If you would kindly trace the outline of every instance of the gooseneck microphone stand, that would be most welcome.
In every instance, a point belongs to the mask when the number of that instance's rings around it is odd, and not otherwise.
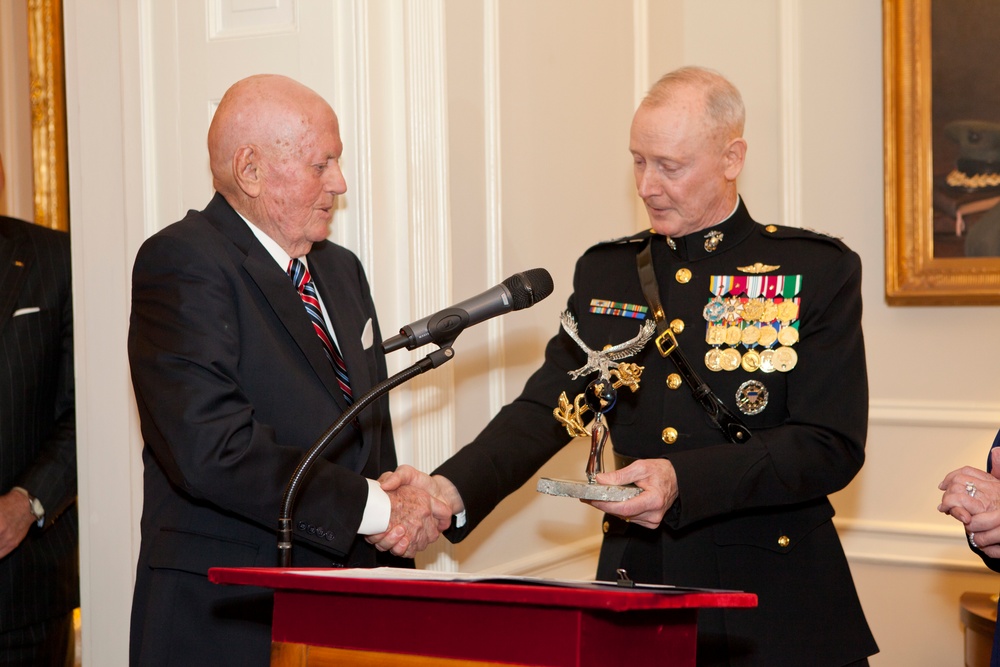
[[[278,525],[278,553],[279,567],[291,567],[292,533],[292,512],[300,485],[316,460],[328,444],[369,405],[392,389],[427,371],[440,366],[453,358],[454,352],[451,347],[454,338],[443,343],[441,347],[409,367],[376,385],[357,400],[320,436],[300,462],[286,486],[281,503]]]

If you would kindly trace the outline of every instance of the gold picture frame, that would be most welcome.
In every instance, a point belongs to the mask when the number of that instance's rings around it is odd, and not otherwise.
[[[36,224],[66,231],[69,227],[68,210],[68,183],[62,15],[61,0],[28,0],[28,35],[31,109],[34,210]]]
[[[932,144],[932,81],[931,0],[883,0],[885,258],[885,295],[889,305],[977,305],[1000,304],[1000,257],[936,257],[934,250],[934,186]]]

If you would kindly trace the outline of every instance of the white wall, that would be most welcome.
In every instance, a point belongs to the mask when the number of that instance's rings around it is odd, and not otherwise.
[[[556,280],[553,296],[535,307],[468,330],[456,343],[456,361],[392,395],[402,458],[427,468],[470,439],[497,408],[515,395],[536,364],[568,293],[573,261],[589,244],[639,228],[626,145],[629,118],[640,91],[666,70],[688,62],[715,67],[733,79],[747,99],[749,155],[740,189],[755,216],[762,221],[807,226],[841,236],[862,255],[872,415],[866,467],[852,485],[834,498],[840,528],[881,653],[873,665],[960,665],[962,648],[957,599],[964,589],[996,590],[996,582],[965,549],[961,528],[935,511],[943,473],[966,463],[981,464],[1000,415],[992,365],[984,362],[982,332],[1000,324],[993,308],[889,308],[883,301],[881,8],[870,0],[816,3],[802,0],[383,0],[277,0],[272,9],[244,12],[231,0],[90,0],[85,10],[66,2],[67,91],[77,324],[85,661],[91,665],[125,665],[129,601],[141,498],[140,448],[124,356],[130,262],[141,240],[210,197],[203,138],[214,101],[235,78],[257,71],[278,71],[299,78],[329,97],[341,118],[350,191],[336,217],[334,238],[358,251],[369,273],[386,331],[484,289],[517,271],[545,266]],[[421,559],[429,567],[590,577],[593,571],[599,516],[571,501],[539,496],[527,487],[511,498],[462,546],[437,548]],[[541,474],[577,477],[585,450],[574,443]],[[401,368],[405,352],[389,358]]]

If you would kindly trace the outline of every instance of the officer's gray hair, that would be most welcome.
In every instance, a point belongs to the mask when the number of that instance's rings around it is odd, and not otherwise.
[[[693,87],[703,91],[708,115],[720,128],[727,128],[730,138],[742,136],[745,119],[745,109],[741,94],[735,86],[717,71],[705,67],[687,66],[669,72],[661,77],[651,88],[641,103],[642,106],[657,107],[668,101],[675,91],[684,87]]]

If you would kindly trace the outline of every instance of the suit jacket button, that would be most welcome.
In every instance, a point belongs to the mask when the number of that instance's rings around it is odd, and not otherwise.
[[[783,548],[788,547],[790,543],[790,537],[783,535],[778,538],[778,545]]]
[[[682,386],[682,379],[680,375],[676,373],[672,373],[667,376],[666,382],[668,389],[675,390]]]
[[[604,534],[608,533],[609,529],[610,529],[610,525],[608,521],[604,521],[602,525],[602,529]]]
[[[672,427],[668,427],[662,430],[661,437],[662,441],[667,444],[673,444],[677,441],[678,437],[678,433],[676,429]]]
[[[685,284],[689,282],[692,277],[692,273],[689,269],[685,268],[681,268],[676,272],[675,277],[676,281],[681,284]]]
[[[685,325],[684,321],[678,318],[671,321],[670,324],[670,328],[675,334],[679,334],[683,332]]]

